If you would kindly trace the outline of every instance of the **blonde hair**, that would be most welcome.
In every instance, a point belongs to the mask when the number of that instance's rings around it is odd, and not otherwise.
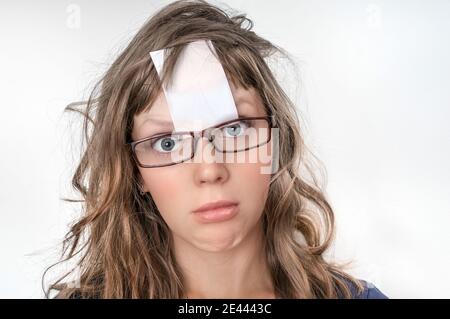
[[[164,7],[146,22],[96,85],[87,101],[69,105],[66,109],[83,114],[83,141],[86,146],[71,183],[81,196],[82,200],[64,199],[83,202],[83,216],[72,225],[63,242],[62,259],[45,271],[60,263],[79,257],[77,266],[80,271],[79,287],[70,287],[64,280],[71,272],[66,273],[46,290],[46,297],[53,290],[59,291],[58,298],[78,297],[85,298],[184,298],[183,276],[173,255],[170,230],[160,214],[150,194],[141,195],[138,187],[139,173],[130,150],[125,144],[129,138],[133,124],[133,116],[148,109],[161,89],[161,84],[169,80],[175,61],[187,43],[206,38],[213,42],[218,56],[229,79],[245,88],[254,87],[264,102],[267,113],[275,115],[275,125],[279,130],[279,170],[273,177],[263,215],[266,253],[277,298],[323,298],[352,297],[351,285],[362,291],[361,282],[343,271],[342,267],[326,261],[323,255],[331,243],[334,233],[334,213],[306,160],[307,149],[302,138],[298,116],[295,107],[278,83],[265,60],[276,52],[285,54],[283,50],[254,33],[252,21],[243,14],[229,14],[223,10],[204,1],[177,1]],[[170,47],[162,81],[158,77],[148,52]],[[307,182],[299,173],[303,163],[313,182]]]

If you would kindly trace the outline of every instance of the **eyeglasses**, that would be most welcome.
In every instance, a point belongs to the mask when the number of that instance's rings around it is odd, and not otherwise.
[[[224,153],[236,153],[253,149],[268,143],[271,138],[271,131],[273,120],[273,116],[268,116],[264,117],[242,117],[222,123],[212,127],[207,128],[201,131],[189,131],[166,133],[162,133],[135,141],[130,141],[125,144],[131,145],[133,156],[140,167],[147,168],[151,168],[169,166],[188,161],[194,158],[197,142],[201,138],[206,137],[209,142],[213,144],[216,151]]]

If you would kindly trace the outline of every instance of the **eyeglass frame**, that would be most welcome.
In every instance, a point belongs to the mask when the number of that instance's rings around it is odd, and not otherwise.
[[[267,141],[261,144],[251,147],[246,148],[242,150],[226,151],[218,151],[224,153],[234,153],[243,152],[252,149],[257,148],[261,146],[269,143],[271,139],[272,128],[274,128],[274,115],[268,115],[270,116],[248,117],[239,117],[235,119],[226,121],[210,127],[204,129],[200,131],[190,131],[170,132],[166,132],[160,133],[134,141],[129,141],[124,144],[132,146],[131,147],[133,157],[138,165],[143,168],[155,168],[171,166],[185,162],[190,160],[195,157],[196,149],[197,142],[199,138],[203,138],[206,132],[219,128],[227,124],[244,120],[254,120],[263,119],[267,121],[268,125],[269,132]],[[192,148],[191,157],[180,161],[163,165],[144,165],[140,163],[137,157],[135,150],[136,145],[142,142],[152,139],[169,135],[170,134],[177,134],[175,135],[187,134],[191,135],[192,139]],[[207,136],[209,142],[213,142],[210,138],[210,136]],[[213,143],[215,151],[217,151],[214,143]]]

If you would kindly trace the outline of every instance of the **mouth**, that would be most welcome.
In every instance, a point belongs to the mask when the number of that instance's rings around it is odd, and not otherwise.
[[[200,207],[193,211],[196,218],[201,222],[206,223],[219,222],[228,220],[232,218],[238,214],[239,210],[239,205],[237,202],[222,200],[220,201],[208,203]]]

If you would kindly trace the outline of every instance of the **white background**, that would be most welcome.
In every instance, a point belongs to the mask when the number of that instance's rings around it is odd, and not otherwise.
[[[338,232],[332,255],[339,260],[354,260],[352,273],[373,283],[391,298],[449,298],[450,238],[448,229],[450,225],[450,128],[450,1],[342,1],[275,1],[224,1],[229,6],[245,13],[255,22],[254,31],[290,52],[298,63],[300,76],[290,80],[304,125],[305,139],[327,169],[328,182],[326,190],[337,216]],[[41,277],[43,269],[58,258],[56,245],[61,240],[77,210],[77,206],[64,204],[59,198],[71,194],[70,179],[77,161],[74,143],[79,139],[78,126],[69,122],[77,119],[63,114],[63,108],[69,103],[86,97],[93,84],[150,15],[168,1],[24,1],[2,1],[0,8],[0,84],[1,90],[0,143],[0,298],[42,298]]]

